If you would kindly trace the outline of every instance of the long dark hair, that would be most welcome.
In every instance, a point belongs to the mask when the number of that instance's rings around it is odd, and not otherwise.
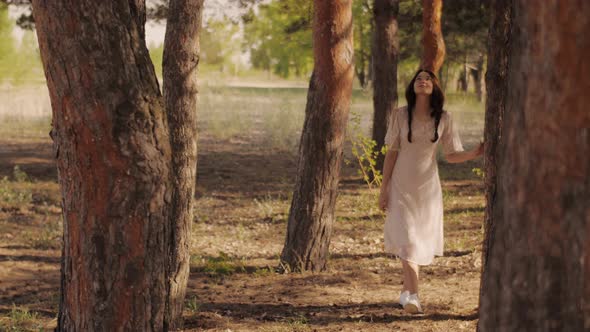
[[[407,101],[408,121],[408,141],[412,143],[412,125],[413,113],[416,103],[416,94],[414,90],[414,84],[416,79],[421,72],[425,72],[430,75],[433,85],[433,89],[430,101],[430,105],[432,109],[431,116],[433,119],[434,117],[435,125],[434,137],[431,142],[435,142],[439,139],[438,128],[443,111],[444,97],[439,81],[435,74],[429,70],[425,69],[419,69],[407,87],[405,95]]]

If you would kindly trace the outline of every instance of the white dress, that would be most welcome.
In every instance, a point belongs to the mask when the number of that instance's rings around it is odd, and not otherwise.
[[[434,118],[427,121],[417,121],[414,116],[412,123],[412,143],[407,141],[408,129],[408,115],[406,106],[398,109],[392,114],[385,139],[389,149],[397,150],[398,154],[389,185],[389,198],[384,229],[384,239],[385,251],[396,255],[402,259],[421,265],[427,265],[431,264],[435,255],[443,256],[443,214],[442,193],[436,158],[437,145],[441,142],[444,154],[463,151],[463,147],[457,131],[453,127],[453,122],[449,112],[444,111],[438,127],[439,138],[436,142],[432,142],[434,135]]]

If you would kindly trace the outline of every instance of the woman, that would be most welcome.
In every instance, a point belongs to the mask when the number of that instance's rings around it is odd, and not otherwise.
[[[453,125],[453,121],[449,112],[443,110],[444,96],[435,75],[427,70],[419,69],[406,90],[407,106],[397,109],[391,116],[385,141],[388,146],[388,151],[385,158],[379,204],[380,208],[386,211],[386,220],[384,230],[385,251],[398,256],[402,260],[403,274],[403,287],[399,301],[406,311],[412,313],[423,312],[418,297],[418,287],[419,265],[431,265],[434,255],[443,256],[443,216],[442,193],[436,159],[436,149],[440,141],[446,160],[451,163],[459,163],[474,159],[483,154],[483,143],[471,151],[464,151],[459,137]]]

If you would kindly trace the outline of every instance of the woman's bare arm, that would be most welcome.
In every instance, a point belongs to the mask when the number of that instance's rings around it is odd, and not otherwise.
[[[381,188],[387,188],[389,182],[391,178],[394,166],[396,162],[398,154],[398,151],[390,150],[388,150],[384,158],[383,175]]]
[[[397,160],[398,155],[398,151],[388,150],[385,156],[384,161],[382,182],[380,191],[379,206],[382,210],[386,210],[389,194],[389,183],[390,183],[394,167]]]
[[[458,152],[445,155],[445,159],[450,163],[461,163],[467,161],[472,160],[482,155],[483,155],[484,148],[484,144],[480,142],[480,144],[477,148],[467,151]]]

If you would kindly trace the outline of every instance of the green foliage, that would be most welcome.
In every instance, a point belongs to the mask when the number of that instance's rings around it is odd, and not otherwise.
[[[371,53],[374,27],[372,11],[372,1],[368,0],[358,0],[353,2],[352,9],[354,26],[353,38],[355,66],[355,73],[360,84],[363,88],[367,86],[370,79]]]
[[[250,14],[251,20],[245,24],[245,41],[244,48],[250,51],[252,64],[254,68],[272,71],[276,74],[285,78],[293,74],[299,77],[309,74],[313,66],[312,33],[311,29],[312,15],[312,2],[308,0],[301,1],[295,0],[279,0],[260,5],[258,15]]]
[[[153,45],[149,45],[149,48],[148,46],[150,57],[154,66],[155,72],[158,77],[161,78],[163,77],[162,73],[163,53],[164,46],[165,45],[161,44],[159,46]]]
[[[400,45],[399,55],[402,62],[407,60],[419,63],[422,51],[422,1],[410,0],[402,0],[399,5],[398,24],[399,28],[398,35]],[[415,71],[417,66],[410,71]]]
[[[34,33],[28,30],[24,32],[20,45],[17,44],[12,35],[13,29],[15,28],[16,22],[9,17],[8,10],[8,6],[4,3],[0,3],[0,73],[1,81],[7,81],[14,85],[20,85],[31,81],[44,80],[40,57],[36,39]]]
[[[233,68],[237,68],[237,58],[241,51],[240,39],[238,26],[229,20],[216,20],[210,19],[203,27],[200,33],[200,52],[199,71],[210,69],[212,70],[225,72]],[[164,43],[157,45],[149,45],[150,56],[155,68],[156,73],[161,79],[162,75],[162,68]]]
[[[359,168],[358,173],[371,189],[380,187],[382,179],[381,171],[376,168],[379,155],[386,155],[386,145],[380,150],[375,150],[377,143],[375,141],[363,134],[360,123],[361,117],[358,113],[351,111],[350,128],[350,139],[352,147],[352,153],[355,158]]]
[[[485,175],[485,171],[480,168],[474,168],[473,167],[472,172],[481,179],[484,179]]]
[[[203,28],[200,35],[200,64],[216,67],[221,71],[225,71],[232,66],[236,66],[236,57],[240,54],[241,50],[239,31],[239,26],[228,20],[216,20],[210,19]]]
[[[489,14],[489,10],[484,1],[478,0],[455,0],[445,2],[443,8],[442,22],[441,22],[445,40],[447,59],[448,62],[460,62],[464,61],[465,56],[469,56],[486,53],[486,47],[488,30]]]

